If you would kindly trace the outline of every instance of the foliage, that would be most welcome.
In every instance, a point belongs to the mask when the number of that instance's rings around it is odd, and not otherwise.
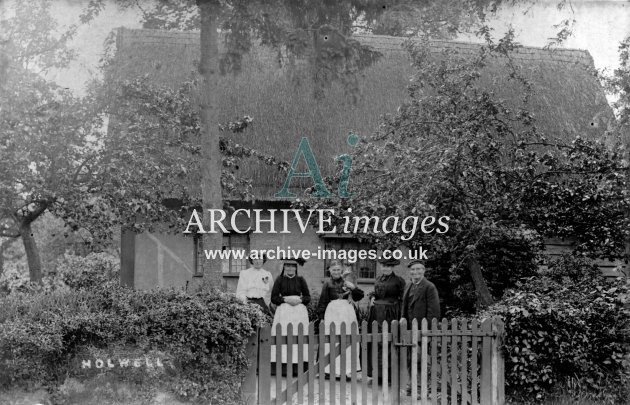
[[[1,109],[0,124],[2,136],[0,140],[0,151],[2,155],[0,170],[3,174],[0,186],[0,203],[3,210],[3,219],[12,221],[4,223],[6,227],[3,231],[8,235],[12,225],[18,227],[21,221],[34,220],[52,205],[76,194],[74,187],[81,187],[86,175],[85,164],[89,154],[90,145],[89,136],[93,136],[101,122],[90,105],[76,98],[67,90],[62,89],[34,75],[15,67],[11,78],[3,88],[0,104]]]
[[[69,254],[65,254],[56,264],[56,273],[55,277],[60,279],[65,285],[74,290],[87,289],[93,289],[119,280],[119,276],[120,258],[106,253],[91,253],[85,257]]]
[[[151,230],[161,222],[171,228],[179,229],[187,223],[190,209],[201,206],[201,197],[198,186],[201,181],[201,150],[202,144],[199,114],[195,104],[194,90],[196,86],[195,78],[175,90],[165,87],[150,84],[147,79],[122,82],[119,95],[112,92],[112,88],[103,88],[100,97],[106,111],[113,117],[111,124],[114,129],[103,138],[105,153],[97,159],[100,175],[90,185],[89,192],[100,196],[97,204],[113,211],[113,215],[106,213],[95,215],[92,229],[100,224],[106,229],[111,229],[111,225],[133,226],[136,231]],[[219,141],[223,168],[220,177],[223,194],[235,199],[247,200],[252,197],[252,180],[239,175],[238,168],[243,159],[256,159],[267,165],[274,166],[282,170],[287,164],[269,155],[243,145],[238,138],[252,122],[251,116],[244,117],[217,125],[224,134]],[[77,218],[70,221],[77,221],[85,216],[75,211]]]
[[[502,296],[505,290],[512,287],[520,280],[537,274],[538,268],[538,242],[522,235],[502,234],[496,233],[488,236],[476,247],[480,253],[478,258],[482,274],[492,295],[496,297]],[[441,305],[446,314],[454,313],[446,317],[470,316],[475,313],[478,299],[474,283],[469,271],[463,266],[459,266],[453,262],[454,258],[451,252],[437,254],[429,260],[426,276],[436,285],[440,294]]]
[[[14,15],[2,21],[3,30],[9,37],[3,42],[0,51],[6,59],[5,79],[0,84],[0,194],[0,236],[12,238],[22,237],[33,281],[39,281],[42,275],[40,259],[31,224],[47,211],[65,212],[86,203],[86,197],[82,189],[86,180],[90,175],[89,163],[95,148],[102,122],[92,98],[81,99],[74,96],[70,91],[47,81],[40,75],[49,69],[66,67],[74,54],[67,46],[77,27],[72,26],[58,34],[59,28],[51,13],[52,1],[42,1],[13,7]],[[75,223],[72,230],[79,229]],[[69,202],[77,203],[73,207]]]
[[[184,292],[162,290],[138,292],[119,287],[114,282],[92,289],[58,291],[47,294],[34,294],[16,293],[1,299],[3,311],[0,317],[0,358],[2,362],[0,380],[2,387],[41,384],[55,387],[66,377],[77,374],[76,357],[87,350],[91,352],[115,348],[131,348],[146,353],[157,351],[166,353],[176,361],[178,373],[159,382],[172,391],[185,398],[211,400],[215,403],[231,403],[237,398],[241,375],[246,368],[248,359],[244,355],[244,344],[249,337],[264,321],[264,315],[254,306],[242,303],[231,295],[212,291],[190,295]]]
[[[59,27],[58,23],[53,16],[52,8],[54,4],[54,0],[40,0],[26,5],[15,2],[7,7],[14,15],[10,18],[4,18],[0,20],[0,31],[3,37],[0,48],[0,53],[5,55],[17,61],[22,68],[39,73],[44,73],[53,68],[65,68],[75,57],[77,53],[68,46],[69,41],[76,35],[77,25],[72,25],[68,27]]]
[[[358,73],[382,56],[350,37],[355,33],[369,33],[402,36],[418,36],[441,39],[452,38],[462,32],[468,32],[484,23],[488,14],[494,13],[504,0],[484,0],[475,2],[394,0],[384,2],[379,0],[307,1],[257,1],[231,0],[223,2],[197,2],[198,7],[208,3],[212,6],[212,15],[222,33],[223,51],[216,55],[221,73],[238,73],[243,67],[243,57],[259,44],[276,49],[280,65],[296,66],[296,59],[307,60],[316,98],[321,98],[323,91],[333,83],[340,83],[350,95],[356,96],[358,91],[356,80]],[[141,14],[144,28],[167,30],[201,30],[200,10],[192,0],[181,0],[143,4],[118,0],[117,5],[124,8],[138,8]],[[86,8],[85,19],[91,19],[103,9],[105,0],[91,0]]]
[[[556,282],[561,283],[568,279],[573,282],[578,281],[583,278],[594,279],[601,275],[601,271],[597,265],[591,260],[580,256],[576,256],[569,253],[563,253],[560,257],[553,259],[548,263],[547,270],[542,273],[549,278]]]
[[[94,288],[119,280],[120,257],[104,252],[97,253],[93,252],[86,255],[80,255],[67,251],[52,259],[48,266],[48,270],[39,283],[31,281],[23,263],[16,261],[9,263],[0,277],[0,296],[16,292],[46,293],[58,290]],[[53,251],[53,243],[43,245]]]
[[[319,295],[312,295],[309,303],[307,306],[307,310],[308,314],[309,322],[317,322],[319,319],[318,313]],[[318,330],[317,327],[316,330]]]
[[[62,219],[71,231],[87,230],[94,245],[110,241],[117,226],[133,226],[138,216],[150,221],[164,221],[173,226],[178,226],[182,211],[172,211],[163,204],[166,200],[180,198],[191,206],[198,205],[199,198],[192,200],[177,187],[198,175],[199,125],[188,86],[180,93],[168,92],[131,82],[125,89],[136,108],[130,108],[122,118],[138,120],[125,131],[103,133],[103,113],[114,113],[112,106],[97,96],[100,87],[92,88],[87,97],[80,98],[35,74],[28,62],[34,59],[40,71],[45,67],[64,67],[71,55],[66,46],[70,31],[59,39],[50,31],[56,28],[49,11],[50,1],[31,6],[40,11],[28,12],[29,7],[17,8],[16,15],[2,22],[15,41],[7,41],[2,50],[3,57],[8,55],[7,81],[2,83],[0,104],[0,236],[23,239],[32,281],[40,282],[43,274],[40,256],[32,224],[47,211]],[[226,167],[234,165],[237,157],[256,155],[255,151],[224,141],[222,147],[226,157]],[[230,193],[243,184],[241,191],[248,186],[247,180],[238,179],[227,169],[224,184]],[[224,125],[231,131],[242,132],[249,122],[244,119]],[[271,157],[259,155],[261,160],[274,161]],[[31,32],[34,26],[41,28],[41,32]],[[196,150],[186,148],[196,142]],[[176,131],[164,137],[167,129]],[[44,55],[48,48],[52,53]]]
[[[57,260],[67,254],[85,255],[92,251],[99,249],[103,246],[95,246],[91,237],[85,229],[75,232],[65,225],[63,220],[49,213],[45,213],[32,223],[32,228],[36,243],[41,252],[42,270],[43,275],[56,271],[55,267]],[[6,238],[0,248],[4,254],[4,261],[2,269],[6,271],[18,270],[22,273],[24,269],[28,275],[27,261],[23,244],[16,238]],[[1,278],[4,271],[0,271]]]
[[[224,24],[220,27],[228,34],[225,40],[229,53],[241,55],[251,48],[252,33],[248,28],[253,27],[264,44],[285,47],[288,52],[304,53],[309,51],[309,36],[313,31],[325,26],[333,31],[333,36],[340,34],[345,35],[351,32],[369,32],[377,35],[416,36],[439,39],[452,39],[459,33],[468,32],[483,25],[490,14],[495,12],[503,5],[513,5],[519,2],[506,2],[502,0],[487,0],[471,2],[460,2],[455,0],[431,1],[397,0],[382,1],[378,0],[348,0],[333,2],[319,1],[279,1],[274,3],[234,0],[226,3],[227,12],[222,10],[221,20]],[[197,30],[201,27],[199,13],[190,0],[178,0],[141,5],[125,2],[118,3],[123,7],[138,7],[142,15],[143,28],[169,30]],[[92,0],[86,14],[90,18],[102,8],[103,0]],[[557,43],[566,38],[567,29],[565,20],[555,39]],[[560,10],[565,2],[561,0],[557,5]],[[270,21],[272,14],[277,21]]]
[[[629,340],[630,310],[624,306],[623,298],[627,296],[630,289],[623,278],[608,280],[588,273],[574,279],[575,269],[570,268],[569,260],[565,258],[558,263],[550,277],[533,278],[507,293],[502,300],[488,310],[484,315],[498,315],[504,319],[506,332],[504,344],[507,393],[514,398],[537,402],[559,387],[565,387],[572,380],[583,388],[593,399],[613,403],[627,399],[623,391],[625,383],[630,376],[630,365],[625,357]],[[568,269],[570,277],[564,275]],[[588,263],[581,262],[588,268]]]
[[[73,31],[67,31],[60,39],[53,35],[56,25],[50,13],[51,1],[35,2],[28,7],[16,7],[14,18],[3,20],[3,26],[11,36],[11,40],[5,42],[3,50],[11,59],[7,71],[8,80],[2,86],[0,101],[0,144],[2,181],[0,187],[1,224],[5,233],[27,218],[34,220],[58,199],[63,198],[68,192],[68,187],[80,185],[84,152],[90,145],[87,137],[94,134],[101,122],[89,103],[85,103],[75,97],[66,89],[60,88],[27,69],[32,61],[41,68],[65,67],[72,56],[65,45]]]
[[[5,296],[14,293],[47,293],[68,288],[61,279],[53,276],[45,276],[38,282],[31,281],[31,280],[24,266],[20,266],[18,262],[18,266],[11,266],[5,271],[0,279],[0,296]]]
[[[626,129],[630,123],[630,36],[622,41],[619,46],[619,67],[614,72],[613,76],[608,78],[605,82],[607,86],[607,90],[612,94],[618,97],[614,104],[618,114],[620,127]]]
[[[526,104],[517,110],[481,84],[483,70],[491,56],[506,64],[506,78],[522,84],[524,99],[528,97],[530,85],[510,63],[510,51],[515,46],[510,32],[496,44],[489,41],[472,60],[446,54],[433,59],[424,46],[409,47],[418,72],[409,88],[410,99],[393,115],[386,117],[376,134],[360,142],[353,155],[353,196],[345,201],[304,200],[295,205],[300,208],[326,208],[334,206],[337,213],[344,212],[350,207],[353,215],[383,218],[390,216],[448,217],[449,232],[438,234],[433,226],[429,233],[417,232],[415,238],[405,243],[414,248],[421,246],[431,253],[436,266],[450,269],[451,287],[462,292],[457,295],[481,299],[481,304],[488,304],[521,277],[531,275],[535,267],[535,255],[542,246],[542,237],[573,237],[577,239],[576,252],[589,257],[622,258],[630,228],[630,219],[626,214],[630,201],[625,189],[627,165],[624,146],[618,143],[609,147],[602,143],[577,137],[569,143],[541,131]],[[370,234],[366,238],[377,247],[390,248],[401,244],[399,234]],[[502,266],[500,257],[511,257],[524,262],[513,270]],[[489,266],[501,265],[499,277],[490,274]],[[329,179],[330,189],[336,189],[337,178]],[[342,217],[333,224],[342,227]]]

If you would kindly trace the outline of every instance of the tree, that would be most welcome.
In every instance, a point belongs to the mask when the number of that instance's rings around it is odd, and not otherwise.
[[[59,27],[51,12],[54,2],[50,0],[41,0],[22,7],[16,3],[8,5],[14,14],[11,18],[0,19],[0,27],[3,33],[2,44],[2,53],[4,57],[2,64],[4,70],[8,69],[11,62],[16,63],[25,69],[37,74],[46,73],[54,68],[65,68],[75,57],[77,53],[67,45],[75,34],[78,26],[74,25],[67,27]]]
[[[4,238],[0,239],[0,277],[2,276],[4,269],[5,256],[5,252],[10,245],[14,240],[14,238]]]
[[[222,72],[239,70],[241,58],[251,48],[255,35],[263,45],[269,45],[286,52],[289,58],[307,56],[312,73],[315,95],[322,98],[322,89],[333,80],[340,80],[351,95],[356,89],[354,76],[362,66],[368,65],[376,57],[357,42],[349,38],[355,22],[361,19],[370,25],[389,7],[379,2],[346,1],[340,2],[313,1],[305,2],[255,2],[233,1],[226,4],[215,0],[197,0],[201,33],[201,58],[199,69],[202,78],[199,100],[202,128],[202,154],[204,158],[202,184],[204,208],[217,208],[222,206],[221,187],[219,177],[221,162],[218,156],[218,124],[213,107],[216,84]],[[185,13],[185,4],[159,4],[154,11],[144,14],[150,27],[165,25],[169,28],[194,26],[197,16],[193,13]],[[218,27],[224,32],[227,51],[224,56],[218,54]],[[209,261],[206,274],[220,276],[220,262]],[[210,246],[221,246],[221,234],[216,234],[205,237]],[[180,16],[180,21],[161,18],[160,14]],[[176,9],[175,13],[165,13],[165,8]],[[392,2],[395,6],[400,2]]]
[[[220,146],[217,121],[212,112],[213,87],[222,73],[239,71],[241,56],[257,43],[276,47],[280,54],[288,58],[307,56],[311,63],[316,92],[332,80],[342,80],[351,95],[353,90],[353,75],[362,67],[370,63],[375,56],[348,37],[354,30],[390,29],[384,16],[413,12],[419,15],[439,15],[442,8],[435,2],[391,2],[385,5],[378,2],[347,1],[333,4],[329,2],[235,2],[199,1],[197,13],[191,2],[158,3],[148,11],[143,10],[147,24],[194,25],[196,21],[202,21],[202,62],[199,67],[203,77],[198,99],[202,110],[202,126],[205,130],[202,152],[211,166],[204,166],[202,186],[209,207],[220,206],[220,159],[216,148]],[[104,226],[99,227],[99,217],[109,219],[101,222],[108,225],[121,219],[112,210],[131,208],[142,212],[141,205],[155,207],[150,201],[160,196],[161,192],[147,198],[112,206],[104,204],[127,190],[135,190],[131,182],[112,194],[95,193],[103,188],[103,179],[107,179],[105,168],[116,171],[112,163],[143,157],[143,151],[131,150],[126,158],[122,160],[123,150],[107,150],[92,137],[100,119],[93,105],[77,100],[65,93],[56,105],[53,99],[63,92],[34,78],[30,99],[46,106],[55,106],[54,114],[67,114],[63,120],[39,122],[39,137],[30,141],[45,141],[41,134],[50,131],[64,134],[77,130],[79,135],[66,144],[73,145],[60,160],[43,147],[39,155],[33,150],[32,157],[43,158],[45,162],[30,161],[37,166],[34,174],[41,175],[46,170],[56,173],[74,173],[60,181],[68,190],[79,187],[80,196],[58,193],[47,185],[35,191],[49,177],[36,179],[30,197],[20,202],[27,205],[18,208],[20,220],[16,220],[15,214],[5,216],[3,224],[18,231],[28,249],[33,277],[37,278],[41,268],[28,225],[46,210],[53,209],[75,228],[89,220],[93,228],[108,234]],[[52,67],[64,67],[73,56],[66,44],[75,31],[76,25],[61,35],[55,35],[55,24],[50,15],[50,1],[44,1],[31,8],[15,7],[16,16],[4,23],[13,39],[3,50],[1,68],[6,69],[7,54],[23,68],[43,72]],[[476,19],[482,19],[488,2],[473,2],[454,8],[455,12],[435,18],[428,18],[418,31],[426,35],[437,35],[443,37]],[[91,0],[80,22],[87,22],[105,6],[103,0]],[[21,112],[14,109],[13,116],[4,121],[11,132],[5,134],[8,140],[17,134],[16,119]],[[218,52],[218,27],[224,34],[227,50],[222,56]],[[399,24],[397,33],[409,33],[411,25]],[[34,176],[29,166],[16,176],[29,175]],[[6,189],[15,192],[19,187],[9,181]],[[35,100],[38,90],[45,94],[46,100]],[[6,201],[7,212],[16,212],[10,202]],[[54,122],[61,127],[51,128],[43,126]],[[213,263],[212,274],[218,270],[218,263]],[[56,166],[65,159],[63,170]],[[212,245],[220,242],[216,235]],[[32,111],[34,117],[42,111]],[[142,184],[135,183],[136,187],[142,189]],[[131,3],[120,2],[121,7]],[[22,105],[28,107],[26,100]]]
[[[51,1],[44,1],[25,7],[14,7],[15,16],[0,21],[0,27],[9,37],[4,40],[0,49],[2,94],[0,100],[1,156],[0,171],[2,175],[0,205],[0,235],[11,238],[21,237],[28,255],[32,278],[37,281],[41,276],[41,264],[31,229],[31,223],[46,209],[48,197],[43,193],[35,195],[32,188],[38,177],[37,171],[42,169],[33,158],[40,157],[48,152],[41,136],[49,130],[46,122],[51,115],[59,112],[61,99],[68,98],[68,94],[59,93],[32,73],[32,71],[45,72],[50,68],[67,66],[73,55],[66,45],[77,27],[72,27],[59,36],[55,34],[57,26],[50,12]],[[60,132],[58,127],[53,132]]]
[[[0,183],[0,200],[2,227],[2,237],[21,237],[27,255],[31,279],[38,282],[41,278],[41,262],[33,234],[32,223],[53,206],[61,206],[65,200],[75,199],[76,189],[81,187],[85,179],[84,171],[90,145],[89,137],[95,133],[101,122],[89,104],[75,98],[70,93],[16,66],[3,89],[0,101],[2,112],[0,116],[0,171],[2,179]]]
[[[65,68],[74,54],[66,46],[75,27],[60,35],[56,35],[57,27],[50,12],[51,1],[41,1],[26,7],[15,7],[15,15],[2,22],[3,28],[11,34],[11,40],[3,44],[2,53],[6,58],[6,79],[2,83],[0,98],[0,231],[1,237],[20,238],[24,245],[31,281],[40,282],[42,277],[41,257],[36,241],[33,223],[48,211],[63,220],[71,230],[88,229],[96,243],[111,239],[114,226],[129,223],[137,215],[148,212],[166,215],[158,181],[147,182],[147,176],[141,172],[159,174],[171,169],[180,159],[159,159],[173,138],[164,138],[158,151],[151,149],[152,138],[146,136],[131,138],[135,143],[121,137],[115,139],[107,138],[103,132],[102,114],[108,110],[94,87],[85,98],[77,98],[70,91],[45,80],[40,74],[52,68]],[[135,194],[137,198],[125,199]]]
[[[77,24],[61,30],[51,13],[52,1],[43,0],[25,5],[12,4],[12,16],[0,22],[5,37],[0,48],[2,74],[0,102],[0,196],[0,235],[11,238],[21,238],[27,256],[31,281],[41,281],[41,261],[31,224],[47,211],[61,209],[67,200],[76,199],[76,189],[81,187],[85,178],[86,164],[101,122],[92,102],[74,97],[71,92],[45,80],[42,75],[53,69],[66,68],[76,53],[68,47],[68,42],[76,32]]]
[[[320,99],[323,95],[323,89],[333,81],[341,81],[351,98],[356,91],[356,73],[376,59],[378,55],[351,38],[351,34],[358,31],[445,38],[453,35],[458,30],[484,20],[486,11],[497,7],[501,1],[458,2],[414,1],[368,1],[346,0],[340,2],[320,1],[280,1],[276,2],[235,0],[230,1],[198,0],[196,10],[190,1],[160,2],[140,7],[146,28],[175,29],[201,28],[201,58],[199,69],[201,76],[198,99],[203,133],[202,137],[204,160],[202,184],[205,208],[221,207],[220,160],[217,150],[219,144],[218,121],[213,109],[215,88],[221,74],[239,71],[243,55],[254,46],[265,45],[277,49],[279,58],[291,64],[298,58],[307,59],[315,95]],[[203,261],[209,267],[206,273],[218,278],[219,262]],[[103,7],[103,0],[92,0],[87,15],[92,15]],[[212,235],[207,242],[214,246],[220,246],[220,235]],[[226,51],[219,55],[219,28]],[[134,4],[120,1],[119,6],[128,7]],[[404,20],[397,18],[404,15],[411,17]],[[417,22],[412,16],[420,17]]]
[[[199,97],[199,105],[201,121],[202,145],[202,158],[204,162],[202,166],[202,197],[204,212],[208,209],[218,209],[223,207],[223,196],[219,173],[222,173],[222,160],[220,156],[218,126],[218,122],[215,105],[218,101],[215,95],[219,76],[218,28],[219,24],[218,14],[220,3],[215,0],[199,0],[198,4],[201,22],[201,37],[200,41],[201,59],[199,65],[199,70],[202,80]],[[217,260],[211,260],[204,269],[204,274],[209,276],[206,280],[215,285],[221,285],[221,262]],[[222,233],[210,233],[203,238],[204,245],[215,247],[222,246]],[[207,224],[208,219],[204,216]]]
[[[389,216],[449,217],[449,231],[443,234],[418,232],[407,244],[412,249],[422,246],[434,253],[432,259],[435,265],[449,267],[452,286],[466,293],[466,283],[471,283],[479,305],[486,306],[521,277],[534,274],[534,254],[540,250],[543,236],[577,237],[576,252],[591,257],[622,258],[630,223],[625,213],[630,204],[625,188],[627,162],[623,161],[625,150],[621,144],[608,149],[604,144],[579,138],[569,142],[553,138],[536,127],[536,121],[526,109],[517,110],[501,101],[479,84],[479,77],[489,54],[509,55],[511,39],[509,35],[497,44],[490,43],[475,60],[469,61],[447,57],[431,58],[423,47],[410,48],[418,73],[409,89],[410,98],[393,116],[386,118],[376,134],[359,145],[354,155],[352,196],[349,200],[333,204],[339,213],[351,206],[353,215],[385,218]],[[498,274],[482,269],[482,265],[496,255],[499,248],[502,256],[519,255],[528,261],[513,260],[512,266],[502,266]],[[398,247],[401,243],[399,234],[384,235],[371,233],[366,238],[379,247]],[[307,201],[301,207],[330,207],[332,202]],[[510,75],[519,78],[518,72],[511,70]]]
[[[630,162],[630,37],[626,37],[619,45],[620,64],[619,68],[615,70],[614,74],[606,80],[607,89],[613,95],[618,97],[613,106],[616,110],[618,118],[614,131],[622,140],[626,146],[626,162]],[[630,239],[628,239],[626,245],[626,253],[630,256]],[[630,184],[627,184],[628,193],[630,193]],[[630,209],[626,214],[630,217]]]

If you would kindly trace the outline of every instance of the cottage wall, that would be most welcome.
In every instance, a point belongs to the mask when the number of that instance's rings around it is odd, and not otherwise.
[[[574,240],[553,238],[545,239],[545,247],[543,254],[552,259],[558,258],[563,254],[572,252],[574,247]],[[595,261],[595,262],[605,277],[611,277],[630,276],[630,269],[626,266],[624,262],[620,260],[612,261],[605,259],[601,259]]]
[[[196,250],[194,239],[183,234],[176,235],[144,233],[138,234],[126,231],[121,238],[122,246],[121,277],[122,283],[138,289],[148,289],[157,287],[186,289],[196,272],[195,254],[198,253],[197,261],[206,260],[204,252]],[[250,249],[308,249],[314,253],[319,248],[323,250],[326,244],[326,238],[319,235],[311,227],[303,234],[297,223],[293,220],[289,225],[290,234],[250,233]],[[299,269],[299,274],[306,279],[312,296],[319,296],[325,277],[325,263],[323,259],[312,258]],[[572,246],[570,241],[555,239],[549,239],[546,244],[545,254],[554,257],[571,250]],[[598,261],[604,275],[611,277],[624,275],[623,262]],[[271,272],[274,280],[278,278],[282,269],[282,260],[268,260],[264,267]],[[224,273],[223,278],[229,292],[235,292],[239,274]],[[367,293],[373,290],[374,279],[358,279],[356,284]],[[407,260],[403,260],[396,272],[408,281]],[[274,223],[276,231],[282,230],[282,220],[279,216]],[[240,219],[236,224],[240,229],[244,229],[249,225]],[[360,305],[367,306],[367,299],[363,299]],[[377,265],[377,278],[380,270]],[[262,219],[269,219],[268,215]]]
[[[195,252],[199,261],[206,259],[203,249],[196,250],[194,239],[181,233],[176,235],[145,233],[136,234],[125,232],[122,238],[122,265],[121,278],[124,283],[138,289],[148,289],[156,287],[172,287],[185,289],[195,275]],[[324,250],[326,246],[326,238],[338,235],[320,235],[309,225],[307,232],[302,233],[297,222],[293,220],[289,222],[289,233],[249,233],[250,249],[265,250],[287,249],[300,250],[309,250],[314,253],[319,249]],[[312,295],[319,296],[325,277],[325,260],[312,257],[298,271],[306,280]],[[266,261],[264,268],[272,273],[274,280],[279,277],[283,264],[282,260],[275,259]],[[238,280],[238,273],[224,273],[223,277],[229,291],[235,291]],[[373,290],[374,279],[356,279],[357,285],[367,293]],[[407,264],[409,260],[402,260],[397,273],[408,280]],[[277,232],[281,231],[283,226],[282,216],[276,213],[274,227]],[[249,225],[246,218],[238,217],[237,224],[238,229],[246,229]],[[265,231],[270,228],[266,222],[261,229]],[[264,221],[269,219],[269,214],[261,216]],[[367,305],[367,298],[360,305]],[[407,254],[407,249],[403,249],[403,254]],[[377,278],[380,270],[377,265]],[[231,229],[228,225],[226,220],[226,228]]]

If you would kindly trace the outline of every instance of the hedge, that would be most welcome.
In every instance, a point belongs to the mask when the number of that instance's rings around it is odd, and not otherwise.
[[[543,277],[532,278],[515,290],[510,290],[499,303],[490,308],[484,315],[504,318],[506,332],[504,346],[506,365],[506,393],[512,398],[520,401],[538,403],[545,397],[562,390],[573,392],[576,397],[587,398],[602,403],[625,403],[629,395],[630,367],[628,355],[630,340],[630,311],[624,301],[628,297],[629,289],[624,278],[604,279],[595,268],[577,271],[575,267],[559,264]],[[575,386],[580,386],[580,392],[576,392]]]
[[[209,400],[213,403],[234,403],[239,395],[239,383],[248,363],[244,353],[244,344],[259,326],[263,325],[266,318],[255,306],[242,303],[232,295],[216,291],[193,294],[170,290],[134,291],[109,282],[97,288],[77,290],[61,290],[48,293],[14,293],[0,299],[0,307],[4,309],[0,315],[0,388],[41,386],[58,387],[66,377],[76,374],[77,368],[74,359],[82,353],[118,348],[134,348],[140,353],[161,352],[166,353],[177,362],[178,374],[162,376],[160,381],[148,381],[188,399]]]

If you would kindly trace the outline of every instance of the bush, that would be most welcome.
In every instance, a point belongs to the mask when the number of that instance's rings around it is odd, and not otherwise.
[[[43,276],[41,284],[30,281],[27,268],[11,267],[0,276],[0,295],[5,295],[13,292],[30,293],[47,293],[58,290],[69,289],[99,288],[105,283],[113,282],[119,280],[120,259],[108,253],[91,253],[86,256],[82,256],[66,253],[54,263],[54,271]]]
[[[78,354],[113,348],[133,348],[141,353],[164,352],[177,361],[178,376],[164,376],[165,380],[151,381],[183,397],[209,400],[213,403],[232,403],[238,398],[241,377],[247,366],[247,359],[244,354],[244,343],[266,319],[261,311],[254,306],[242,303],[232,295],[213,291],[190,294],[173,290],[134,291],[110,283],[101,285],[99,289],[60,290],[45,294],[16,293],[0,299],[0,305],[3,309],[0,319],[0,387],[17,386],[29,387],[39,385],[54,387],[60,385],[65,377],[76,375],[77,369],[73,362]]]
[[[317,324],[319,320],[318,309],[319,299],[319,295],[313,294],[312,293],[310,303],[306,306],[307,308],[308,315],[309,319],[309,322],[314,322]]]
[[[597,265],[589,259],[582,257],[573,255],[569,253],[564,253],[558,258],[550,260],[548,264],[548,270],[543,274],[556,282],[563,282],[567,281],[574,282],[578,281],[583,278],[595,278],[601,274],[601,272]]]
[[[630,377],[630,369],[625,358],[629,336],[630,312],[620,298],[628,295],[629,288],[623,278],[607,280],[599,274],[594,276],[588,269],[590,265],[583,261],[583,269],[572,269],[567,273],[568,266],[566,258],[552,266],[549,276],[530,279],[517,290],[509,290],[502,300],[487,311],[485,315],[502,317],[505,322],[506,334],[504,344],[506,367],[506,390],[509,395],[522,401],[540,402],[542,398],[569,385],[582,387],[581,397],[588,396],[600,402],[616,403],[627,398],[628,392],[623,392]],[[583,277],[576,277],[579,272]]]
[[[73,289],[91,288],[100,286],[107,282],[118,280],[119,278],[120,259],[112,255],[105,253],[91,253],[84,257],[66,253],[62,258],[57,261],[56,270],[56,277],[61,280],[64,284]]]
[[[519,280],[536,275],[538,267],[536,262],[538,250],[542,247],[534,236],[524,233],[512,233],[506,234],[498,233],[487,235],[487,239],[475,247],[482,273],[492,296],[496,298],[501,297],[506,289],[513,288]],[[463,266],[460,261],[454,260],[457,255],[466,255],[465,246],[459,251],[449,251],[441,255],[437,255],[430,261],[426,276],[430,280],[436,285],[440,295],[442,313],[451,317],[469,317],[475,314],[479,301],[479,297],[467,266]]]

